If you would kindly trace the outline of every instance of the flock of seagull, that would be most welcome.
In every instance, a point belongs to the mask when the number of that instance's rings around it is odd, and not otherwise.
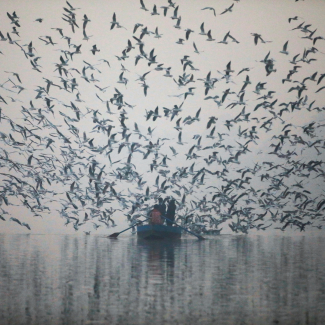
[[[93,20],[66,0],[62,12],[63,27],[54,27],[45,35],[26,42],[20,39],[22,24],[18,12],[7,12],[8,26],[12,31],[0,31],[0,59],[16,52],[21,56],[21,62],[16,71],[2,71],[0,83],[0,221],[10,221],[31,230],[24,216],[42,217],[58,215],[65,220],[65,225],[90,234],[88,223],[96,230],[100,227],[112,227],[125,217],[131,226],[144,218],[159,198],[177,200],[176,222],[198,233],[217,234],[227,225],[234,233],[248,233],[251,229],[264,231],[270,227],[284,231],[289,228],[300,231],[313,227],[321,229],[324,221],[325,197],[322,187],[325,180],[323,155],[325,146],[323,115],[325,107],[319,107],[310,94],[325,91],[325,70],[301,79],[302,71],[317,63],[324,54],[317,48],[325,38],[317,34],[317,29],[297,16],[288,18],[288,27],[294,33],[292,38],[305,39],[306,45],[299,53],[289,54],[289,41],[279,46],[276,61],[266,46],[265,56],[256,60],[256,66],[234,69],[234,62],[229,61],[221,72],[196,66],[194,57],[202,54],[213,43],[241,45],[229,30],[220,42],[213,38],[213,31],[202,22],[197,30],[183,29],[182,10],[186,10],[171,0],[161,0],[161,5],[152,4],[152,11],[144,0],[139,0],[139,10],[150,16],[159,16],[164,20],[163,29],[175,29],[175,45],[190,45],[192,53],[179,56],[179,67],[169,66],[159,60],[159,52],[150,44],[165,37],[159,33],[161,26],[153,28],[135,21],[131,31],[122,26],[118,13],[112,12],[111,23],[103,22],[119,38],[121,29],[130,36],[125,42],[126,46],[117,53],[116,48],[110,60],[98,44],[91,44],[88,31]],[[155,74],[183,93],[168,96],[161,92],[158,102],[176,100],[172,107],[156,107],[145,109],[130,102],[135,95],[145,102],[155,87],[149,80]],[[19,99],[30,90],[30,84],[25,83],[19,70],[25,64],[36,78],[41,77],[41,82],[25,103]],[[41,47],[51,51],[59,51],[52,76],[42,65],[42,57],[38,55]],[[202,12],[213,17],[231,15],[233,10],[240,10],[241,1],[237,0],[219,12],[215,7],[202,7]],[[287,91],[287,101],[280,102],[275,91],[267,87],[269,78],[277,79]],[[257,33],[251,33],[252,48],[274,42]],[[118,79],[107,85],[104,75],[114,66],[121,66]],[[265,79],[256,83],[248,73],[253,69],[263,67]],[[195,115],[188,115],[190,98],[201,97],[201,107],[197,107]],[[280,60],[291,63],[283,80],[276,67]],[[293,116],[304,114],[304,124],[295,126]],[[137,94],[129,94],[129,84],[139,85]],[[214,107],[213,116],[207,117],[207,104]],[[36,18],[32,23],[41,27],[45,18]],[[132,74],[140,65],[142,73],[133,79]],[[93,94],[96,107],[85,100]],[[177,78],[174,71],[181,70]],[[77,43],[82,33],[82,43]]]

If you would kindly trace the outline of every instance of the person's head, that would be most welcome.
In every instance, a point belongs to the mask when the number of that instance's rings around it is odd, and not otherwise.
[[[154,207],[154,209],[159,209],[159,205],[157,204],[155,204]]]
[[[160,197],[158,200],[161,205],[163,202],[163,198]]]

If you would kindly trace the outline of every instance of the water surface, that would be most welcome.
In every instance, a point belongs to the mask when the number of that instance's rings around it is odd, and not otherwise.
[[[175,241],[145,241],[126,235],[114,240],[99,236],[43,235],[0,235],[0,324],[42,324],[219,324],[325,324],[325,238],[309,237],[220,236],[201,241],[189,237]]]

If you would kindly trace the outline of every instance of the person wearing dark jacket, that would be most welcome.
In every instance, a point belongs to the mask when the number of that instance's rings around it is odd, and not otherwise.
[[[166,218],[170,220],[166,220],[167,224],[167,226],[171,226],[174,224],[170,221],[174,221],[175,219],[176,206],[175,201],[173,198],[169,203],[166,214]]]
[[[166,206],[164,202],[163,198],[159,198],[159,211],[161,212],[162,216],[165,216],[166,212]]]

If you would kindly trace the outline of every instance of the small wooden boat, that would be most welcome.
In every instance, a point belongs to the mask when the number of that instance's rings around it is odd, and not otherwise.
[[[137,226],[137,234],[139,238],[144,239],[166,239],[164,238],[173,239],[177,239],[181,238],[182,230],[180,227],[167,226],[163,225],[141,225]]]

